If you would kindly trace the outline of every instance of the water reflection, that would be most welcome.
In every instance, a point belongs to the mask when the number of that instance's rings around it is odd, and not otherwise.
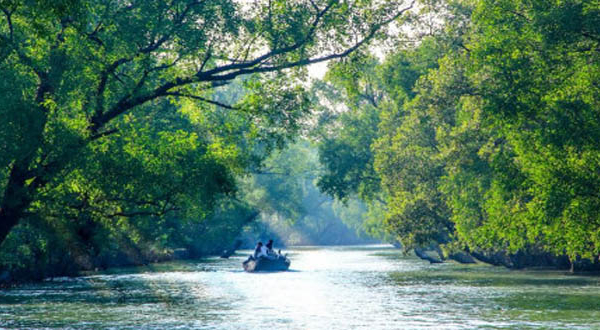
[[[292,272],[249,274],[241,271],[241,263],[245,257],[243,253],[228,260],[211,259],[200,262],[178,262],[139,268],[117,269],[105,274],[72,279],[59,279],[0,292],[0,328],[18,329],[253,329],[269,327],[275,329],[573,329],[600,329],[600,279],[591,277],[566,276],[556,272],[517,272],[483,265],[465,266],[453,264],[430,265],[414,258],[402,256],[397,250],[383,246],[362,247],[300,248],[291,251]]]

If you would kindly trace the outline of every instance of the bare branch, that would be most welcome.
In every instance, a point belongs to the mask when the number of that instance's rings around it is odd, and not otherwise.
[[[319,12],[319,9],[315,2],[312,0],[310,0],[310,2],[314,9],[318,12]]]
[[[600,40],[600,38],[597,36],[595,36],[589,33],[584,31],[584,32],[580,33],[584,36],[597,42],[599,42]]]
[[[245,52],[243,56],[242,62],[246,62],[248,59],[250,52],[252,46],[259,36],[260,35],[257,35],[248,42],[248,45]]]
[[[170,96],[181,97],[189,98],[202,101],[208,103],[227,109],[232,110],[240,110],[230,105],[229,105],[216,101],[204,98],[199,96],[188,94],[176,92],[168,92],[164,95]]]
[[[272,50],[248,62],[230,64],[214,68],[207,71],[200,71],[191,77],[178,78],[163,84],[147,94],[134,97],[130,95],[125,96],[107,112],[99,116],[95,116],[92,121],[91,130],[95,132],[110,120],[134,107],[163,96],[185,96],[172,94],[171,89],[199,82],[205,82],[222,83],[230,81],[241,75],[256,73],[267,73],[322,62],[347,56],[372,39],[379,30],[384,26],[395,20],[407,11],[413,8],[416,0],[413,0],[410,5],[402,9],[392,17],[372,27],[371,31],[351,47],[342,52],[314,58],[308,58],[276,65],[260,66],[262,62],[279,55],[295,51],[311,39],[321,19],[335,2],[332,2],[318,14],[305,38],[289,46]],[[210,100],[202,99],[203,101],[227,108],[233,108],[230,106],[216,103]]]
[[[109,65],[106,69],[102,71],[101,76],[100,82],[97,89],[96,96],[96,107],[94,117],[102,114],[104,106],[104,94],[109,75],[111,75],[121,64],[126,63],[132,60],[132,58],[122,58],[115,61]]]
[[[104,97],[106,86],[108,81],[108,77],[116,71],[118,67],[133,60],[137,57],[143,54],[149,54],[161,47],[165,43],[174,35],[176,30],[181,24],[191,9],[202,2],[198,1],[195,1],[188,4],[182,13],[175,18],[174,27],[169,33],[165,33],[161,38],[152,42],[145,47],[139,49],[137,53],[129,57],[124,57],[114,61],[101,73],[100,80],[96,94],[96,107],[94,115],[92,117],[92,127],[96,127],[92,130],[95,132],[99,127],[97,127],[98,119],[103,116],[104,108]],[[136,85],[134,92],[127,95],[119,102],[121,104],[137,92],[143,85],[149,72],[165,69],[175,65],[181,58],[177,58],[172,64],[160,66],[147,70],[142,78]],[[100,24],[95,28],[98,29]]]
[[[2,7],[2,9],[1,9],[5,16],[7,20],[9,28],[9,33],[11,42],[14,42],[14,29],[12,21],[12,12],[11,12],[6,8]]]
[[[172,34],[166,34],[157,40],[152,42],[152,43],[145,47],[140,49],[138,54],[135,55],[137,55],[150,53],[154,51],[164,44],[167,41],[171,38]]]
[[[22,52],[19,46],[19,43],[14,41],[14,27],[12,19],[12,13],[15,11],[9,11],[6,7],[2,7],[1,10],[5,17],[6,17],[9,28],[9,34],[8,38],[0,35],[0,41],[11,46],[7,48],[13,50],[19,58],[23,64],[33,70],[40,80],[44,79],[46,75],[36,64],[35,66],[33,59],[28,56]]]
[[[90,33],[86,33],[86,36],[91,40],[98,44],[99,46],[103,47],[105,46],[103,41],[99,38],[98,38],[97,34],[100,30],[103,24],[103,22],[99,22],[92,32]]]
[[[119,131],[117,130],[119,129],[111,129],[106,131],[98,133],[94,135],[90,136],[89,140],[92,141],[94,141],[103,137],[111,135]]]
[[[181,209],[178,207],[171,207],[158,211],[143,211],[121,212],[117,212],[110,214],[104,214],[105,216],[110,218],[121,217],[125,217],[146,216],[162,216],[168,213],[179,210]]]
[[[201,65],[199,71],[202,71],[212,56],[211,46],[209,45],[208,49]]]
[[[314,36],[314,34],[322,18],[334,5],[335,1],[332,1],[329,5],[316,15],[310,29],[304,38],[287,47],[277,48],[270,51],[256,58],[252,61],[221,66],[208,71],[203,72],[201,71],[196,74],[199,78],[209,76],[213,76],[222,72],[253,67],[268,59],[282,54],[289,53],[296,50],[310,41]]]
[[[255,67],[256,64],[280,54],[290,52],[298,48],[300,45],[296,44],[292,46],[274,50],[264,55],[260,56],[252,61],[235,65],[228,65],[205,72],[199,72],[197,75],[200,80],[230,80],[240,75],[255,73],[259,73],[272,72],[280,70],[322,62],[347,56],[372,39],[379,30],[384,26],[395,20],[407,11],[413,8],[416,1],[413,0],[409,6],[401,10],[394,16],[374,26],[368,34],[351,47],[340,53],[336,53],[320,57],[309,59],[311,58],[271,66]],[[215,75],[221,72],[238,70],[227,74]],[[329,9],[329,7],[320,12],[323,14]]]
[[[153,72],[168,69],[174,66],[180,61],[182,57],[180,56],[178,56],[174,61],[170,63],[166,63],[152,68],[148,69],[148,72]]]
[[[530,21],[530,19],[523,14],[516,11],[511,10],[507,10],[507,12],[511,13],[526,20],[526,21]]]

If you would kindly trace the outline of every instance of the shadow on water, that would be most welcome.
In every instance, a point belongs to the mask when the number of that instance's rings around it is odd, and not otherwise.
[[[160,274],[192,274],[198,272],[209,272],[216,271],[210,264],[216,264],[218,260],[205,259],[201,260],[177,261],[133,267],[113,268],[105,271],[95,272],[88,272],[84,276],[72,278],[57,278],[38,283],[26,284],[0,293],[0,305],[21,305],[81,303],[99,305],[163,304],[167,306],[176,305],[191,305],[196,304],[200,301],[187,293],[189,283],[169,279]]]
[[[417,284],[421,283],[430,285],[434,283],[442,285],[447,284],[462,284],[471,286],[486,287],[490,286],[495,287],[542,286],[571,286],[576,287],[587,286],[600,287],[600,278],[568,275],[563,272],[553,271],[531,271],[509,270],[497,267],[477,265],[470,267],[466,266],[458,267],[451,264],[439,266],[432,265],[425,271],[400,272],[392,273],[391,278],[395,281],[401,283]]]
[[[119,278],[112,280],[104,280],[84,279],[78,280],[74,283],[66,285],[62,283],[48,283],[30,288],[25,286],[12,290],[6,294],[0,296],[0,305],[12,305],[62,304],[81,303],[99,305],[159,304],[172,305],[191,305],[196,303],[198,299],[190,299],[183,289],[170,287],[166,288],[157,283],[146,280],[127,280]]]
[[[548,293],[540,292],[535,294],[527,293],[518,293],[507,295],[506,297],[496,298],[495,302],[508,309],[519,310],[552,311],[600,311],[600,294],[594,293],[561,294],[555,293]]]
[[[105,275],[138,274],[164,272],[185,272],[206,271],[207,268],[218,264],[219,260],[215,258],[207,258],[205,259],[199,259],[181,260],[150,264],[141,266],[120,267],[94,272],[93,271],[87,272],[83,272],[82,275],[86,276]]]
[[[171,328],[185,324],[189,326],[199,322],[219,320],[233,308],[230,303],[211,296],[210,288],[208,284],[198,280],[197,274],[206,273],[203,269],[213,263],[210,259],[199,264],[198,261],[174,262],[131,268],[114,269],[89,276],[74,278],[62,278],[0,291],[0,329],[111,329],[118,324],[118,328],[129,329],[138,329],[154,324],[151,328],[156,329]]]
[[[248,274],[276,274],[295,273],[299,273],[303,272],[301,270],[293,269],[287,269],[289,270],[285,270],[271,271],[263,270],[251,272],[245,272]],[[242,272],[244,272],[243,269]]]
[[[396,286],[439,287],[440,291],[451,291],[455,288],[467,287],[497,293],[489,298],[491,303],[499,309],[518,314],[524,311],[534,311],[547,313],[574,312],[595,312],[600,311],[600,278],[595,277],[567,275],[563,272],[555,271],[533,271],[513,270],[485,265],[464,265],[451,264],[432,265],[425,270],[402,272],[391,272],[388,279]]]

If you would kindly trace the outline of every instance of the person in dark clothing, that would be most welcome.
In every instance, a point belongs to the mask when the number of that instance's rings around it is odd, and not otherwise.
[[[266,245],[267,251],[267,253],[274,253],[273,248],[273,241],[271,238]]]

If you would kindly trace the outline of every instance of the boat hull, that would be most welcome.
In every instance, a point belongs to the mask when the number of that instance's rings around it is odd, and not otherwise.
[[[281,256],[276,259],[270,259],[262,257],[257,260],[251,257],[246,260],[243,264],[244,270],[248,272],[269,271],[284,271],[289,269],[291,262],[287,257]]]

